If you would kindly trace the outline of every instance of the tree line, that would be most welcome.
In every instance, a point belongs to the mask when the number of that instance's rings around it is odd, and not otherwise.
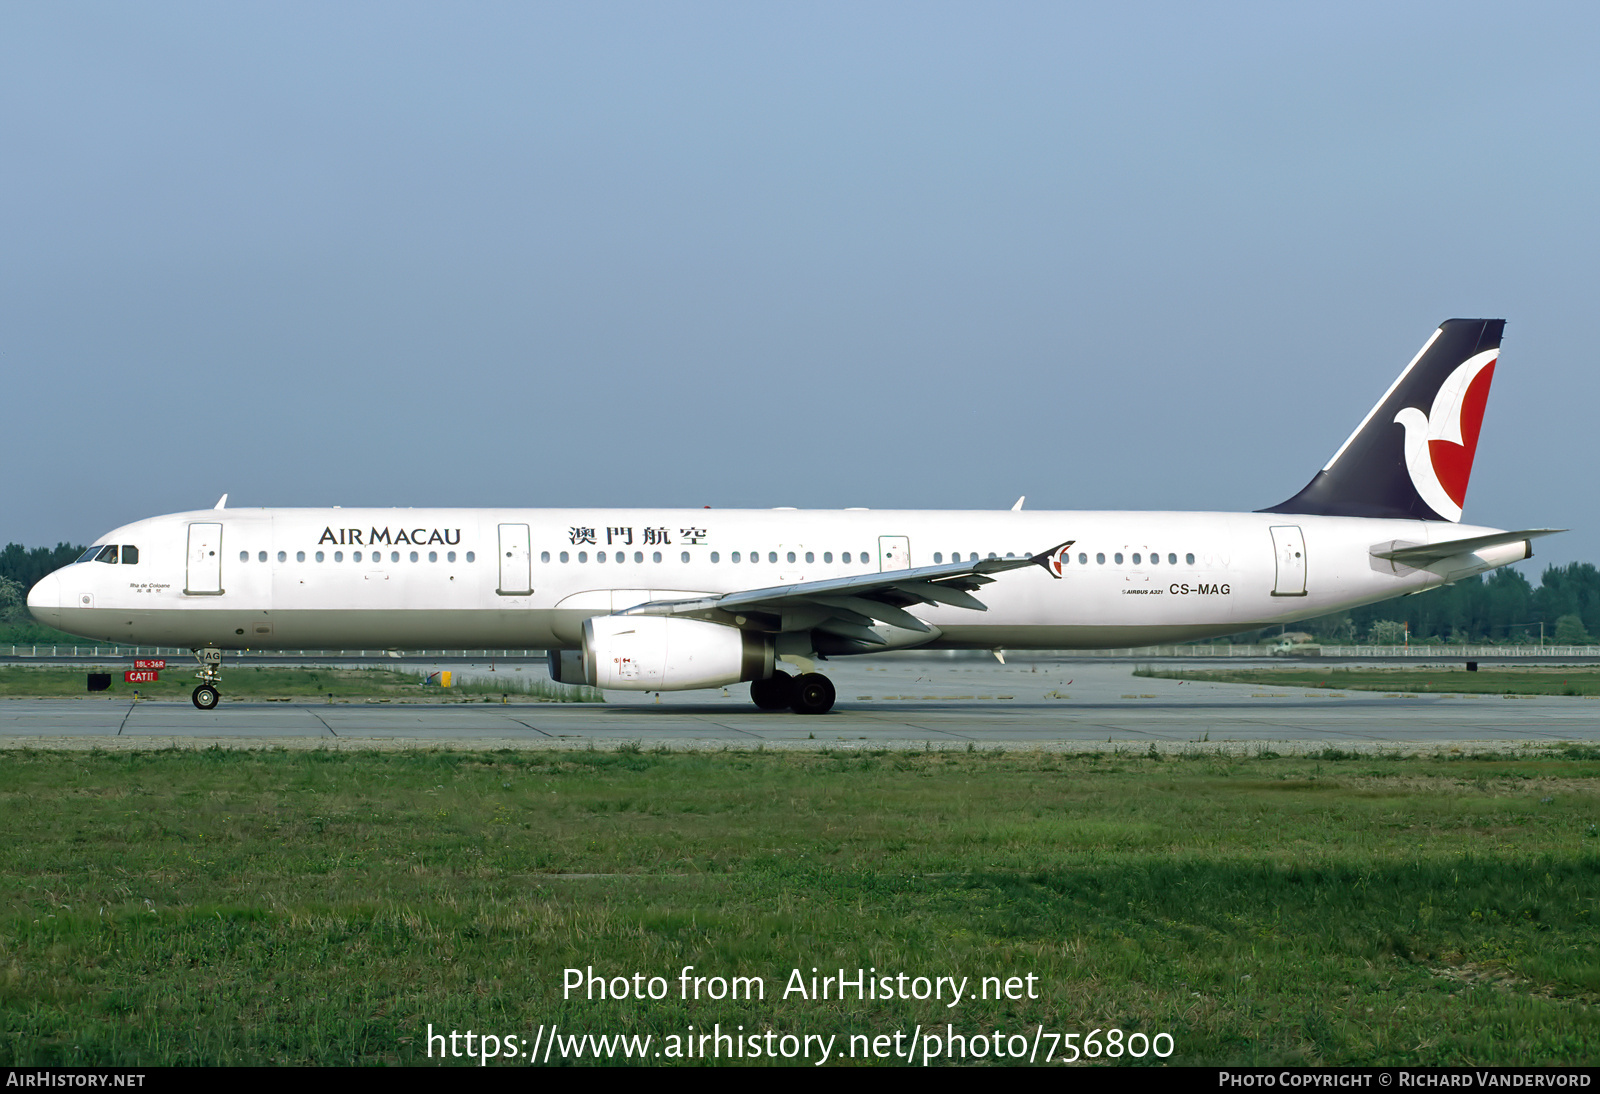
[[[1505,568],[1412,596],[1405,596],[1290,625],[1288,629],[1309,632],[1324,644],[1384,644],[1437,642],[1535,644],[1586,644],[1600,639],[1600,573],[1592,563],[1576,563],[1546,567],[1536,587],[1521,570]],[[1266,640],[1280,628],[1256,633]]]
[[[83,554],[87,547],[60,543],[54,548],[38,547],[30,550],[17,543],[9,543],[0,553],[0,577],[19,583],[26,590],[47,574],[70,563]]]
[[[72,562],[85,551],[86,547],[60,543],[54,549],[43,547],[29,549],[17,543],[9,543],[0,553],[0,642],[13,643],[36,641],[53,641],[64,636],[59,632],[35,622],[26,607],[26,593],[40,578]]]

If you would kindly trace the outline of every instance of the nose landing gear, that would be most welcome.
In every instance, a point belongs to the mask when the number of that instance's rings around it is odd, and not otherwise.
[[[214,647],[193,649],[194,655],[202,668],[197,675],[201,682],[192,692],[192,702],[200,710],[210,710],[216,707],[220,698],[220,676],[222,657],[222,651]]]

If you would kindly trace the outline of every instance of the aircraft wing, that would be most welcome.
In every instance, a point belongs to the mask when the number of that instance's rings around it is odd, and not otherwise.
[[[921,604],[941,604],[983,611],[988,608],[971,593],[994,580],[992,575],[1037,564],[1059,579],[1051,560],[1075,541],[1067,541],[1037,555],[1010,558],[987,558],[790,584],[680,600],[651,601],[620,611],[619,615],[685,616],[737,626],[753,626],[776,631],[819,629],[881,645],[885,640],[868,629],[876,622],[927,633],[933,629],[906,609]]]
[[[1425,567],[1432,563],[1461,554],[1473,552],[1486,548],[1514,543],[1561,532],[1566,530],[1544,528],[1498,533],[1475,537],[1450,540],[1422,545],[1400,546],[1389,549],[1372,551],[1373,556],[1417,568]]]

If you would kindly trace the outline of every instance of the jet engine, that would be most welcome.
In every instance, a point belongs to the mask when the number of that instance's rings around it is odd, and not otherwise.
[[[550,677],[555,682],[572,685],[581,685],[587,683],[583,669],[583,656],[581,650],[550,650],[548,654],[548,666]]]
[[[706,688],[771,677],[774,671],[775,647],[773,636],[700,620],[647,616],[597,616],[584,621],[582,663],[584,682],[603,689],[658,691]]]

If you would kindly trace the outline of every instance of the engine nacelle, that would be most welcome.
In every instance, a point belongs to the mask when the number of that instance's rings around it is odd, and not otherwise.
[[[587,683],[584,673],[582,650],[550,650],[548,656],[548,666],[551,679],[557,683],[581,685]]]
[[[775,646],[772,636],[699,620],[653,616],[597,616],[585,621],[583,629],[583,671],[586,683],[604,689],[651,691],[680,690],[715,687],[772,676],[774,670]]]

